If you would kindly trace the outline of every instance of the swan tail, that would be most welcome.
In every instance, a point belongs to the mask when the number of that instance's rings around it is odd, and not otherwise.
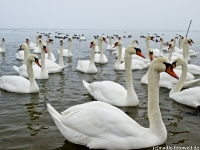
[[[56,120],[56,118],[59,119],[57,118],[63,116],[57,112],[49,103],[45,104],[47,105],[47,109],[51,116],[55,118]]]
[[[17,66],[13,65],[14,70],[19,74],[20,74],[19,68]]]
[[[200,79],[196,79],[194,80],[188,81],[184,83],[183,88],[188,88],[192,87],[200,82]]]
[[[89,94],[93,96],[93,93],[90,87],[89,88],[90,84],[83,80],[82,80],[84,87],[88,90]]]

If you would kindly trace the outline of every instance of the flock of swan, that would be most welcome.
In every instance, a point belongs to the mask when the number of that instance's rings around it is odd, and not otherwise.
[[[195,75],[200,75],[200,67],[189,63],[193,56],[196,56],[197,52],[188,48],[194,43],[192,39],[180,37],[180,48],[176,47],[176,38],[171,39],[168,47],[163,47],[164,38],[160,36],[160,49],[154,49],[150,47],[150,40],[154,41],[154,36],[148,36],[145,38],[147,54],[146,59],[143,55],[140,48],[134,44],[138,44],[138,40],[133,40],[129,47],[123,47],[121,36],[119,36],[117,41],[113,44],[112,42],[113,36],[109,36],[110,42],[106,49],[111,50],[116,57],[116,62],[113,68],[115,70],[125,70],[126,78],[126,88],[116,82],[110,81],[101,81],[89,83],[83,80],[83,85],[90,95],[94,97],[95,101],[73,106],[64,111],[60,114],[47,102],[47,109],[61,133],[67,140],[73,143],[88,146],[86,147],[97,149],[136,149],[150,147],[162,144],[167,140],[167,131],[160,112],[159,101],[159,87],[163,87],[171,89],[169,93],[169,97],[179,103],[196,108],[196,113],[200,115],[200,87],[192,87],[200,82],[200,79],[195,79]],[[16,55],[16,59],[24,61],[21,66],[12,66],[19,76],[4,76],[0,77],[0,88],[9,92],[24,93],[34,93],[39,92],[39,88],[35,79],[48,79],[51,73],[62,72],[66,66],[63,61],[63,57],[73,57],[71,48],[72,44],[72,37],[67,38],[69,43],[68,49],[63,49],[64,40],[60,38],[60,47],[58,51],[59,57],[59,63],[55,63],[56,59],[54,55],[51,51],[50,44],[54,43],[52,38],[47,38],[45,42],[42,42],[42,35],[36,36],[36,43],[32,43],[27,36],[26,43],[21,44]],[[114,106],[139,106],[139,101],[138,96],[134,89],[132,75],[132,70],[140,70],[148,68],[148,69],[141,79],[141,84],[148,84],[148,116],[150,125],[148,129],[140,125],[121,110]],[[98,73],[95,64],[99,64],[103,65],[109,62],[103,51],[102,45],[107,42],[105,36],[98,36],[98,46],[93,38],[90,43],[91,52],[90,60],[79,60],[77,64],[76,70],[87,74],[92,73]],[[5,39],[2,37],[2,48],[0,48],[1,53],[5,52]],[[41,59],[38,58],[37,53],[41,53]],[[170,51],[166,55],[162,51]],[[30,54],[31,49],[34,54]]]

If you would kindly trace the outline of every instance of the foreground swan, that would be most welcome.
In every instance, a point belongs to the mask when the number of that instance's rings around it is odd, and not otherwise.
[[[118,53],[119,51],[119,55],[115,64],[114,69],[117,70],[125,70],[125,65],[124,61],[123,63],[121,63],[122,51],[122,43],[119,39],[119,41],[115,43],[114,47],[119,46]],[[137,59],[132,59],[131,61],[131,69],[134,70],[141,70],[148,67],[150,63],[146,63]],[[143,54],[142,57],[144,58]],[[132,58],[132,56],[130,57]]]
[[[2,38],[2,49],[0,46],[0,52],[5,52],[5,47],[4,46],[5,40],[6,39]]]
[[[183,70],[179,81],[178,82],[171,90],[168,96],[177,102],[182,104],[187,105],[191,107],[195,107],[200,106],[200,87],[197,87],[186,89],[182,91],[181,90],[183,86],[184,82],[186,78],[187,72],[187,65],[185,61],[186,60],[180,59],[182,58],[178,58],[172,63],[173,67],[180,66],[182,66],[182,70]]]
[[[101,64],[106,64],[108,61],[106,55],[103,54],[103,47],[102,49],[103,40],[106,44],[107,43],[105,38],[102,36],[101,35],[98,39],[98,45],[100,50],[100,54],[98,53],[95,54],[94,62]]]
[[[166,128],[162,120],[159,105],[159,73],[166,71],[176,78],[178,77],[175,74],[172,69],[172,65],[168,63],[167,59],[159,58],[152,61],[149,70],[149,75],[148,98],[148,115],[150,124],[150,128],[145,128],[140,125],[121,110],[109,104],[101,102],[96,101],[74,106],[69,108],[60,114],[49,104],[47,104],[47,109],[54,121],[56,125],[64,137],[72,143],[84,145],[90,148],[97,149],[136,149],[154,146],[162,144],[166,141],[167,137],[167,133]]]
[[[84,73],[96,73],[97,71],[97,69],[94,63],[95,49],[96,45],[94,40],[92,40],[91,43],[90,48],[92,48],[90,59],[91,60],[82,60],[78,61],[78,64],[76,69],[79,71],[83,72]]]
[[[107,47],[106,49],[109,50],[115,50],[117,49],[112,47],[114,46],[112,43],[112,39],[114,39],[113,36],[109,36],[109,42],[110,42]]]
[[[132,69],[131,64],[132,66],[132,60],[131,56],[132,54],[136,54],[140,56],[142,56],[140,49],[137,48],[133,46],[130,46],[126,48],[125,57],[125,64],[126,76],[126,80],[127,90],[122,86],[119,84],[115,82],[110,81],[94,82],[90,84],[86,82],[83,79],[83,84],[84,86],[88,91],[96,100],[105,102],[113,105],[120,106],[137,106],[139,103],[139,101],[136,93],[135,92],[133,85],[132,76]]]
[[[63,56],[68,57],[72,57],[73,55],[71,52],[72,39],[70,36],[68,39],[69,44],[68,49],[63,49]],[[60,52],[60,50],[58,50],[58,55]]]
[[[46,48],[46,44],[44,43],[43,45],[41,40],[40,39],[39,44],[41,45],[39,45],[42,50],[41,51],[41,68],[36,65],[31,66],[33,67],[33,70],[35,79],[48,79],[49,77],[47,69],[46,71],[45,62],[45,53],[47,53]],[[23,64],[22,66],[18,67],[14,65],[13,66],[13,67],[21,77],[22,76],[26,78],[28,78],[27,65]],[[24,47],[24,51],[27,51],[27,47]]]
[[[20,76],[2,76],[0,79],[0,88],[10,92],[23,93],[35,93],[39,92],[39,88],[35,80],[32,67],[32,62],[34,62],[39,66],[40,66],[37,55],[34,54],[30,54],[27,59],[27,68],[29,81],[25,78]],[[27,45],[22,45],[23,47]]]

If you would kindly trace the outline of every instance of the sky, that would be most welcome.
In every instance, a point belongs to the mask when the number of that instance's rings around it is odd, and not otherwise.
[[[0,8],[0,29],[11,28],[30,29],[28,28],[37,29],[111,29],[134,30],[187,30],[190,20],[192,20],[190,30],[200,30],[200,0],[0,0],[1,3]]]

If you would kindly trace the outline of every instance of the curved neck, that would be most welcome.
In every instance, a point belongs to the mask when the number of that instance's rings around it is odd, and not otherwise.
[[[109,39],[110,45],[111,47],[112,45],[112,38]]]
[[[160,45],[160,55],[163,55],[163,44],[164,40],[161,40]]]
[[[126,101],[127,100],[129,103],[129,100],[132,104],[138,104],[139,102],[138,98],[136,94],[133,86],[132,73],[132,54],[130,54],[126,49],[125,54],[125,65],[126,79],[127,95]],[[134,101],[130,101],[131,100],[133,99],[134,97]]]
[[[31,51],[27,48],[29,47],[25,47],[24,52],[24,63],[26,66],[27,60],[27,58],[30,52]]]
[[[182,65],[182,73],[180,78],[176,85],[172,88],[169,94],[170,98],[173,94],[180,92],[183,86],[186,79],[187,73],[187,64],[186,63],[182,63],[181,67]]]
[[[59,58],[59,64],[60,66],[64,66],[63,57],[63,43],[60,47]],[[68,50],[69,52],[69,49]]]
[[[30,83],[30,89],[36,84],[37,84],[35,80],[32,66],[32,62],[28,60],[27,59],[27,64],[26,62],[27,68],[27,72]]]
[[[153,65],[151,65],[148,72],[148,114],[150,125],[150,130],[155,133],[160,134],[162,130],[163,131],[166,130],[164,123],[163,123],[160,111],[159,102],[159,87],[160,73],[156,71],[153,69]]]
[[[119,45],[118,53],[118,57],[116,63],[115,62],[115,67],[113,68],[118,68],[121,63],[122,53],[122,45]]]
[[[95,46],[95,43],[92,47],[92,49],[90,59],[90,64],[94,64],[95,51],[96,44]]]
[[[48,59],[52,60],[51,53],[50,46],[49,42],[46,42],[47,50],[48,55]]]
[[[146,56],[148,60],[150,59],[149,56],[149,49],[150,47],[149,40],[146,39],[145,41],[146,41],[147,52],[147,56]]]

